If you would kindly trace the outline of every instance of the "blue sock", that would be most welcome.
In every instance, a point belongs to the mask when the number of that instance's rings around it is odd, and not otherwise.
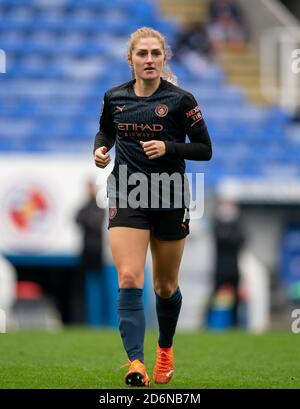
[[[131,361],[137,359],[144,363],[144,346],[145,324],[144,306],[142,300],[142,289],[134,288],[119,288],[118,302],[119,328],[124,347],[127,353],[128,357]]]
[[[159,338],[158,343],[161,348],[168,348],[172,346],[173,342],[173,337],[175,333],[177,323],[181,307],[182,301],[182,296],[179,287],[178,287],[174,294],[169,298],[165,299],[156,294],[156,309],[159,327]]]

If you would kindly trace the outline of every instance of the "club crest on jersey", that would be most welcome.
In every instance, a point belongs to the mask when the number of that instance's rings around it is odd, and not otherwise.
[[[156,115],[160,117],[163,117],[167,115],[168,113],[168,109],[167,105],[163,104],[158,104],[160,105],[156,106],[155,111]]]

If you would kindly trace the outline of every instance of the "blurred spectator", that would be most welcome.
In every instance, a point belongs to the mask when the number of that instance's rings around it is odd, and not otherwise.
[[[86,320],[90,322],[93,321],[93,316],[98,316],[100,312],[96,311],[98,307],[97,302],[92,305],[87,298],[89,282],[95,282],[98,284],[102,274],[103,260],[102,237],[102,228],[104,217],[104,210],[98,207],[96,200],[96,188],[94,183],[90,181],[87,184],[88,200],[78,212],[75,220],[82,230],[83,236],[81,259],[81,267],[76,278],[73,282],[73,299],[72,306],[76,316],[75,321],[83,322]],[[102,294],[98,294],[98,299]]]
[[[244,51],[246,44],[246,31],[244,22],[241,11],[237,4],[232,0],[212,0],[210,4],[210,23],[208,27],[208,34],[211,42],[217,52],[227,48],[232,51]]]
[[[191,22],[186,25],[182,32],[179,33],[176,39],[173,47],[174,51],[174,59],[182,60],[187,52],[193,51],[204,57],[204,58],[211,59],[213,58],[213,48],[210,42],[205,25],[201,23],[195,22]]]
[[[191,22],[186,24],[182,32],[179,33],[175,39],[173,47],[174,57],[174,61],[180,62],[182,64],[192,73],[197,76],[202,76],[214,68],[214,49],[208,35],[206,27],[204,24],[197,22]]]
[[[238,325],[238,294],[240,275],[238,260],[239,254],[244,241],[244,236],[240,221],[240,210],[237,204],[228,200],[223,199],[218,202],[215,221],[214,230],[216,245],[216,264],[214,278],[214,297],[220,293],[226,293],[228,298],[232,299],[232,325]]]
[[[218,21],[221,16],[225,14],[229,15],[237,22],[241,25],[243,25],[243,18],[242,13],[239,7],[234,0],[211,0],[209,7],[210,17],[211,22]]]

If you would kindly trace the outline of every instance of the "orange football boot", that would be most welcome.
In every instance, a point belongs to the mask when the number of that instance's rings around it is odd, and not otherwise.
[[[125,376],[125,381],[127,385],[132,386],[150,386],[150,379],[146,372],[145,365],[140,361],[136,359],[137,360],[131,361],[129,359],[129,364],[130,366],[128,371],[126,375]]]
[[[155,365],[153,375],[154,382],[157,384],[167,384],[171,379],[173,375],[174,371],[174,366],[173,347],[166,348],[162,348],[157,345],[157,353]]]

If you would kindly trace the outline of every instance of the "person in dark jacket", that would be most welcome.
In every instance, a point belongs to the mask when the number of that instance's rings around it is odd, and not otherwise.
[[[224,288],[230,289],[232,293],[233,303],[232,318],[233,320],[232,325],[238,325],[238,303],[239,297],[238,293],[240,276],[238,261],[239,253],[244,242],[244,235],[240,219],[240,210],[237,204],[229,200],[222,199],[218,202],[214,230],[216,245],[216,264],[214,280],[214,294],[216,294]]]
[[[89,181],[87,184],[88,194],[88,200],[79,211],[76,217],[76,221],[81,228],[83,233],[82,263],[85,269],[101,269],[102,265],[102,226],[104,218],[104,210],[98,207],[96,200],[96,191],[94,183]]]
[[[101,301],[100,299],[102,291],[100,280],[102,274],[103,260],[102,228],[104,217],[104,210],[97,205],[96,198],[96,190],[95,185],[92,181],[88,181],[87,186],[88,198],[85,204],[79,210],[76,216],[76,221],[80,228],[83,234],[82,241],[82,245],[80,269],[80,275],[79,279],[75,279],[74,286],[77,290],[78,297],[77,300],[77,310],[81,310],[81,313],[89,323],[94,324],[99,323],[99,318]],[[90,297],[92,291],[95,296]]]

